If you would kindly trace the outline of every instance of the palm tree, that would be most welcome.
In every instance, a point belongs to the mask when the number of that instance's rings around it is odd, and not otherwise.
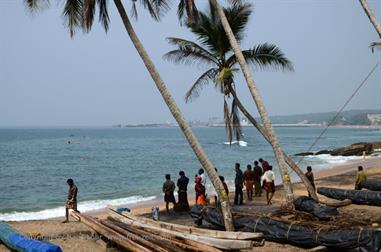
[[[199,43],[179,38],[168,38],[169,43],[175,45],[177,48],[165,54],[164,59],[177,63],[205,66],[207,70],[198,78],[185,95],[185,101],[188,102],[193,100],[198,97],[203,87],[208,84],[213,83],[223,95],[225,125],[227,132],[229,142],[231,142],[234,134],[239,141],[241,134],[240,122],[238,113],[237,104],[233,97],[230,110],[228,105],[227,100],[231,95],[231,91],[235,89],[234,74],[236,71],[235,67],[238,63],[227,38],[220,21],[211,5],[209,12],[198,12],[198,24],[188,23],[188,27],[197,37]],[[255,67],[261,69],[272,67],[276,69],[293,70],[292,64],[284,55],[279,48],[270,44],[266,43],[253,46],[253,48],[243,51],[246,60]],[[226,15],[232,28],[234,34],[241,43],[250,16],[252,12],[252,7],[249,3],[241,5],[234,5],[230,8],[224,9]]]
[[[280,170],[287,201],[291,207],[294,198],[291,181],[287,170],[286,165],[285,159],[274,131],[272,127],[270,119],[264,105],[263,101],[252,77],[247,63],[238,43],[231,28],[227,18],[223,9],[216,0],[209,0],[215,9],[221,21],[221,23],[228,38],[230,44],[232,48],[246,80],[249,90],[256,105],[262,121],[264,126],[265,131],[266,131],[275,155]]]
[[[134,30],[129,18],[121,1],[122,0],[113,0],[127,32],[136,49],[140,56],[169,109],[179,126],[195,154],[203,167],[207,172],[220,198],[225,227],[229,231],[234,230],[230,203],[221,181],[211,162],[206,155],[203,149],[199,143],[177,105],[160,76]],[[63,14],[66,19],[71,36],[73,36],[76,29],[80,28],[88,32],[92,26],[96,9],[97,6],[99,10],[99,18],[105,30],[107,31],[109,22],[109,18],[107,6],[107,0],[66,0]],[[148,9],[151,15],[154,19],[159,20],[161,11],[166,9],[168,6],[165,0],[142,0],[141,2],[146,9]],[[38,3],[45,2],[49,0],[25,0],[29,7],[39,6]],[[132,0],[133,6],[135,10],[135,0]]]
[[[359,0],[360,3],[364,10],[370,21],[374,27],[380,38],[381,38],[381,26],[378,22],[372,11],[365,0]],[[373,42],[369,45],[373,53],[375,49],[381,49],[381,42]]]
[[[372,11],[368,5],[366,1],[367,0],[359,0],[360,3],[364,10],[370,21],[374,27],[380,38],[381,38],[381,26],[378,22]]]
[[[188,26],[191,31],[196,34],[200,44],[190,41],[178,38],[168,38],[169,42],[178,48],[171,51],[164,55],[165,59],[171,61],[188,65],[197,64],[198,66],[204,65],[207,69],[195,82],[186,94],[185,98],[186,102],[191,101],[199,96],[200,92],[204,86],[211,83],[215,84],[224,96],[224,117],[232,119],[236,117],[237,107],[253,125],[264,137],[270,144],[270,138],[265,130],[255,119],[242,104],[236,93],[233,72],[235,71],[234,66],[237,65],[237,58],[232,52],[228,39],[224,31],[220,19],[214,14],[214,10],[211,5],[210,13],[199,12],[199,20],[196,26],[192,24]],[[288,70],[293,71],[292,64],[276,46],[268,43],[252,47],[254,48],[242,51],[247,62],[256,68],[263,69],[270,67],[277,69]],[[249,4],[242,5],[233,5],[233,7],[224,10],[234,34],[241,41],[250,15],[252,11]],[[286,163],[294,170],[304,183],[311,196],[318,201],[318,198],[314,189],[309,181],[304,174],[292,159],[283,153]],[[238,137],[241,129],[234,119],[225,124],[230,142],[232,136],[231,131],[235,131]],[[231,115],[226,109],[226,97],[231,95],[233,99]],[[226,76],[222,78],[226,82],[220,83],[221,76]]]

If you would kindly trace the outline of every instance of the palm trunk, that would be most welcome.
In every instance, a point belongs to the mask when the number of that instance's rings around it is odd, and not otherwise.
[[[259,113],[263,122],[265,131],[267,132],[267,135],[274,152],[280,170],[287,201],[288,203],[292,203],[294,198],[291,181],[287,171],[286,166],[285,160],[279,144],[271,124],[270,119],[267,113],[263,102],[258,90],[250,73],[249,68],[245,60],[241,50],[232,31],[224,12],[222,8],[216,0],[211,0],[211,1],[219,16],[223,27],[239,63],[247,83],[248,87],[253,98],[255,102]]]
[[[372,11],[369,7],[366,1],[367,0],[359,0],[361,5],[363,8],[370,21],[373,25],[380,38],[381,38],[381,26],[376,19]]]
[[[285,160],[285,161],[288,165],[300,178],[304,184],[307,190],[315,201],[319,202],[319,201],[318,197],[314,188],[310,182],[302,171],[298,166],[287,154],[283,152],[283,156]],[[255,119],[248,111],[243,105],[239,99],[234,89],[232,87],[231,92],[231,93],[236,102],[237,105],[240,110],[245,116],[262,135],[264,137],[266,141],[270,143],[270,140],[265,130]]]
[[[230,203],[228,196],[225,191],[222,183],[213,165],[206,155],[204,151],[180,111],[175,101],[171,95],[156,69],[154,65],[140,41],[132,26],[121,1],[122,0],[113,0],[116,6],[129,36],[157,87],[170,111],[177,122],[191,147],[201,164],[206,171],[218,195],[221,202],[222,213],[223,213],[225,227],[227,231],[233,231],[234,229]]]

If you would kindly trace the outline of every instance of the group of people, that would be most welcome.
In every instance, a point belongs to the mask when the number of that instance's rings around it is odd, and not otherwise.
[[[250,202],[253,198],[253,193],[255,197],[260,197],[262,194],[262,187],[266,192],[267,204],[272,204],[271,200],[275,192],[275,175],[272,170],[272,166],[266,161],[261,158],[253,163],[254,167],[250,164],[248,164],[245,171],[243,173],[238,162],[235,165],[235,170],[236,174],[235,179],[235,191],[234,204],[239,205],[243,205],[243,188],[245,185],[247,196],[247,198]]]

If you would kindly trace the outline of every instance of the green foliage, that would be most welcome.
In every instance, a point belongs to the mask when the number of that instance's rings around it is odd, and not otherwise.
[[[72,38],[77,30],[82,30],[85,32],[89,32],[93,24],[96,12],[98,11],[99,21],[107,33],[110,21],[108,10],[108,0],[65,0],[62,14],[64,18],[65,24]],[[169,0],[140,0],[141,5],[145,8],[156,21],[159,21],[161,16],[169,9]],[[27,7],[32,12],[36,12],[42,10],[42,7],[49,5],[49,0],[23,0]],[[133,9],[137,15],[135,4],[137,0],[129,0],[132,4]]]
[[[239,122],[239,113],[234,98],[229,109],[227,99],[229,99],[231,90],[235,88],[234,78],[236,73],[237,58],[234,54],[218,15],[217,16],[213,8],[210,4],[207,12],[198,12],[198,18],[197,22],[187,23],[188,28],[197,38],[197,42],[187,40],[173,37],[167,38],[170,44],[175,46],[174,50],[170,51],[163,56],[164,60],[187,65],[197,65],[197,67],[206,69],[186,93],[185,100],[187,102],[191,101],[199,96],[201,91],[207,84],[214,83],[215,87],[224,95],[224,114],[225,124],[229,141],[231,142],[234,134],[238,141],[241,134],[241,130]],[[277,46],[267,43],[255,45],[250,49],[243,51],[244,56],[248,63],[256,69],[266,69],[271,68],[277,70],[285,70],[292,71],[293,67],[290,61]],[[235,3],[230,7],[223,9],[235,36],[240,43],[244,37],[246,28],[252,11],[252,5],[245,3],[241,4]]]

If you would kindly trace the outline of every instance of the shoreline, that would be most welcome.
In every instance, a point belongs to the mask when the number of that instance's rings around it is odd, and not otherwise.
[[[373,156],[369,156],[364,159],[363,158],[359,159],[349,160],[342,164],[333,164],[322,169],[320,168],[313,170],[315,176],[315,180],[317,180],[350,172],[356,171],[358,166],[361,165],[364,167],[365,171],[369,168],[374,167],[381,164],[381,156],[371,157]],[[126,207],[130,209],[139,214],[147,213],[150,212],[152,207],[157,207],[161,210],[165,209],[164,201],[162,195],[156,195],[154,199],[138,202],[126,204],[116,205],[112,206],[119,207]],[[55,220],[64,220],[64,211],[63,209],[62,216],[55,217],[24,220],[4,220],[7,222],[19,222],[32,221]],[[93,210],[84,211],[82,212],[93,216],[103,216],[107,214],[107,207]],[[191,180],[188,186],[188,195],[188,200],[192,206],[195,199],[193,192],[193,184]],[[292,184],[301,184],[301,181],[291,169],[290,174],[293,180]],[[276,184],[277,187],[281,186],[281,182]],[[229,188],[232,193],[233,191],[231,185]],[[276,177],[279,177],[279,174],[275,173]],[[213,197],[212,196],[210,200],[213,201]],[[78,211],[81,211],[80,207]]]
[[[357,171],[357,167],[361,164],[364,168],[365,172],[369,169],[377,167],[381,165],[381,156],[376,157],[368,157],[364,160],[349,160],[343,164],[331,166],[321,170],[314,172],[315,180],[319,180],[340,175],[351,172]],[[160,212],[161,211],[165,210],[165,205],[164,200],[161,196],[151,200],[125,205],[118,205],[113,207],[127,207],[136,214],[147,214],[151,212],[151,207],[159,207]],[[107,215],[107,208],[100,209],[86,212],[88,214],[97,217],[102,218]],[[191,206],[195,200],[194,196],[188,196],[188,200]],[[292,182],[293,185],[303,185],[300,179]],[[61,220],[65,217],[57,217],[55,218],[45,219],[47,220]],[[193,187],[191,182],[187,189],[192,191]],[[234,191],[230,190],[230,194],[234,195]],[[276,187],[281,187],[282,184],[277,184]],[[209,200],[213,201],[212,196]]]

